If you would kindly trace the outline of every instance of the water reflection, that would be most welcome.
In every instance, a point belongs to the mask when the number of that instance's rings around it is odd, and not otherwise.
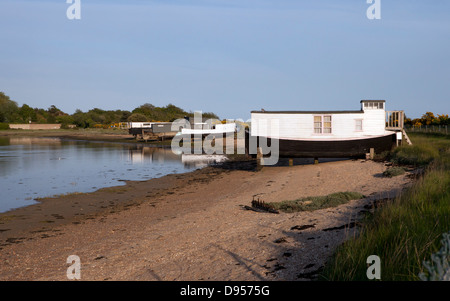
[[[202,155],[188,154],[184,154],[180,157],[184,165],[188,167],[202,168],[211,164],[218,163],[222,162],[226,160],[226,157],[222,155]]]
[[[163,148],[114,143],[72,141],[49,138],[10,138],[0,137],[0,207],[0,212],[35,203],[34,198],[77,192],[89,192],[104,187],[123,185],[123,180],[143,180],[163,176],[167,174],[187,172],[224,159],[223,156],[215,158],[198,156],[195,160],[183,158],[182,154],[174,154],[170,148]]]
[[[174,154],[170,148],[143,147],[136,146],[129,149],[129,159],[136,163],[149,162],[149,163],[154,162],[164,163],[166,161],[180,161],[180,155]]]
[[[3,138],[5,141],[5,145],[34,145],[49,146],[56,145],[60,146],[61,144],[61,140],[56,138],[45,138],[25,137],[12,137],[10,138]]]

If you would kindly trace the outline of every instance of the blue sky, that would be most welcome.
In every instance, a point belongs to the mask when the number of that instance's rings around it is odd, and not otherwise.
[[[404,109],[408,117],[419,117],[427,111],[450,114],[450,1],[442,0],[381,0],[381,20],[369,20],[366,16],[367,0],[318,0],[314,1],[286,0],[198,0],[192,1],[148,0],[81,0],[81,20],[70,20],[65,16],[68,5],[65,0],[0,0],[0,89],[21,105],[25,103],[33,107],[47,108],[53,105],[70,114],[79,109],[84,111],[94,108],[131,110],[144,103],[162,106],[172,103],[188,111],[215,112],[221,118],[250,118],[250,110],[358,110],[360,99],[386,99],[388,110]]]

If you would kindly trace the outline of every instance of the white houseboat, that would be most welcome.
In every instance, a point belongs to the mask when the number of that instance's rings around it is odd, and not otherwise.
[[[269,146],[273,140],[277,140],[279,147],[278,157],[294,158],[298,157],[309,158],[330,158],[359,157],[369,153],[371,148],[376,153],[391,150],[402,137],[403,126],[403,111],[385,111],[385,100],[362,100],[360,110],[348,111],[251,111],[251,130],[247,132],[246,147],[249,154],[256,154],[254,143],[252,147],[251,141],[260,141],[260,138],[267,138]]]
[[[235,133],[237,129],[236,125],[235,123],[221,124],[215,124],[210,126],[205,123],[204,127],[202,128],[197,128],[187,129],[185,128],[181,129],[181,135],[200,135],[204,136],[211,135],[217,135],[221,137],[226,134]]]
[[[160,139],[164,139],[164,137],[173,137],[177,132],[173,132],[171,128],[172,124],[171,122],[128,122],[127,126],[130,134],[137,138],[148,140],[154,139],[158,140]]]

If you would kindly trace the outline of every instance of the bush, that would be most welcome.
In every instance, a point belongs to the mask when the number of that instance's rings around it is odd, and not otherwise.
[[[7,123],[1,123],[0,121],[0,130],[5,130],[9,129],[9,124]]]
[[[424,266],[427,270],[427,273],[419,273],[419,278],[424,281],[450,281],[450,232],[443,234],[443,238],[441,241],[442,246],[439,251],[431,255],[431,261],[433,262],[427,261],[422,262]]]
[[[383,172],[383,176],[388,177],[392,177],[404,174],[405,172],[405,168],[401,167],[392,167]]]
[[[147,122],[148,120],[147,116],[143,114],[139,113],[133,113],[133,114],[129,116],[127,120],[130,122]]]

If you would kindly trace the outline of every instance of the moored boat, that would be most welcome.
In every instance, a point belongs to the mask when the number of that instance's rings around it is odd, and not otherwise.
[[[249,154],[256,155],[258,147],[266,146],[279,157],[298,158],[318,157],[327,158],[360,157],[370,152],[380,153],[391,150],[397,143],[397,139],[401,139],[401,135],[397,135],[400,129],[386,127],[385,100],[361,100],[361,110],[352,111],[251,111],[251,129],[246,132],[246,149]]]

